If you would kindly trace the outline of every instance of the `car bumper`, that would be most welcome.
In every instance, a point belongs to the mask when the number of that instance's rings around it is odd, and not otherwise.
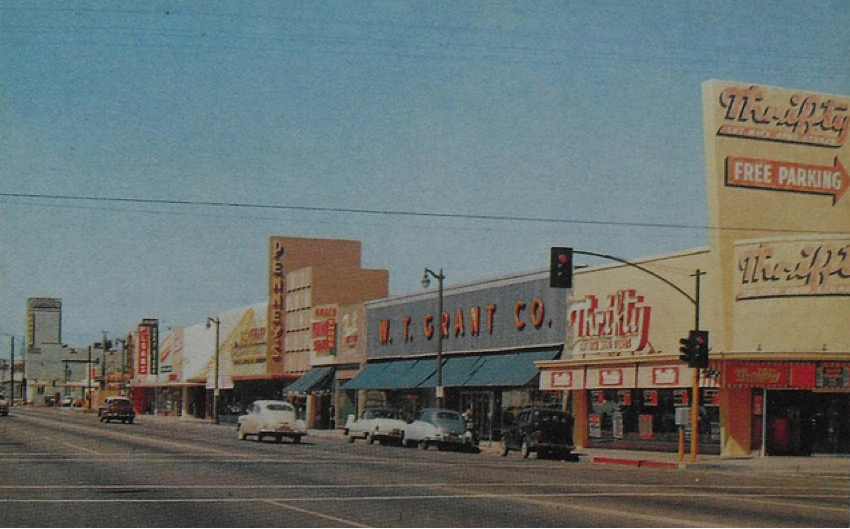
[[[308,432],[302,430],[294,429],[287,427],[280,427],[276,428],[264,429],[260,431],[260,434],[264,435],[289,437],[291,438],[308,436]]]
[[[450,435],[445,435],[437,436],[433,441],[438,443],[450,445],[474,445],[474,440],[471,436],[463,435],[458,435],[452,434]]]
[[[105,413],[101,416],[106,419],[113,419],[124,420],[133,419],[135,416],[135,414],[110,413],[109,413]]]
[[[403,435],[403,432],[396,430],[390,431],[375,431],[370,433],[371,437],[376,440],[383,440],[387,441],[398,440],[402,439]]]
[[[571,452],[575,449],[574,445],[551,443],[536,443],[533,448],[538,451],[565,452],[563,453]]]

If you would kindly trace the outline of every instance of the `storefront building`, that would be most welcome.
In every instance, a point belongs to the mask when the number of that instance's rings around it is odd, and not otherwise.
[[[367,303],[368,363],[358,376],[342,387],[353,399],[357,399],[360,409],[370,406],[388,406],[399,409],[409,419],[419,409],[435,405],[438,391],[437,358],[441,358],[443,406],[458,411],[473,410],[475,428],[481,439],[498,438],[503,413],[534,403],[561,407],[560,395],[539,392],[536,361],[557,359],[562,352],[566,311],[565,291],[549,288],[548,272],[534,272],[481,282],[445,287],[443,295],[443,313],[439,314],[439,291],[435,289]],[[442,333],[441,352],[437,333]]]
[[[770,455],[850,452],[850,297],[850,203],[843,198],[849,182],[845,168],[850,156],[847,140],[850,98],[712,80],[703,86],[707,188],[710,234],[709,249],[673,257],[653,271],[694,294],[696,277],[701,277],[700,328],[710,332],[710,369],[700,371],[700,449],[716,449],[724,456],[740,456],[760,452]],[[637,414],[637,440],[661,448],[670,429],[645,410],[655,401],[658,378],[669,381],[690,371],[677,357],[679,339],[695,326],[693,307],[682,294],[669,297],[668,285],[645,283],[633,291],[651,311],[646,350],[632,369],[623,350],[604,351],[606,344],[617,344],[618,333],[631,314],[616,298],[630,283],[623,284],[623,267],[603,267],[578,272],[571,295],[571,313],[568,331],[569,353],[561,363],[542,363],[541,388],[566,390],[575,396],[572,403],[580,429],[579,442],[588,445],[610,439],[615,443],[635,440],[633,415]],[[657,392],[658,402],[672,401],[674,408],[692,401],[685,392],[689,385],[679,383],[672,394]],[[620,377],[606,370],[613,366],[625,380],[634,380],[635,392],[599,388]],[[603,300],[595,319],[574,311],[589,300]],[[584,343],[594,333],[600,334],[602,344]],[[675,304],[675,314],[658,314]],[[587,355],[594,346],[599,349],[596,359]],[[604,314],[605,302],[614,310]]]
[[[214,416],[213,403],[218,392],[218,415],[220,420],[232,422],[256,399],[289,399],[296,403],[310,428],[332,428],[340,414],[350,410],[355,406],[336,393],[340,385],[354,376],[365,362],[365,312],[363,300],[386,297],[388,290],[388,271],[361,269],[361,246],[359,241],[274,237],[269,238],[269,301],[210,315],[205,324],[161,330],[157,319],[144,319],[133,334],[134,361],[133,396],[138,412],[209,418]]]

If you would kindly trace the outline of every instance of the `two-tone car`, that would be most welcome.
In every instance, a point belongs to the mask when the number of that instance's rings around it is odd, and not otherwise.
[[[98,418],[103,422],[119,421],[132,424],[136,415],[132,401],[128,397],[115,396],[106,398],[103,404],[98,410]]]
[[[238,440],[245,440],[249,436],[254,436],[259,443],[266,437],[272,437],[279,443],[285,438],[291,439],[293,443],[300,443],[302,438],[308,434],[306,426],[302,420],[298,419],[296,407],[289,402],[277,400],[258,400],[253,403],[246,413],[238,418],[237,433]]]
[[[396,410],[388,408],[365,408],[358,419],[353,415],[349,415],[346,422],[344,433],[351,444],[357,439],[364,439],[370,444],[377,442],[384,444],[401,442],[404,429],[407,425]]]
[[[404,446],[410,446],[417,445],[425,451],[431,446],[437,446],[439,450],[450,448],[466,448],[471,449],[477,446],[472,432],[468,430],[464,417],[458,412],[452,410],[437,408],[426,408],[419,411],[412,422],[404,426],[402,442]]]

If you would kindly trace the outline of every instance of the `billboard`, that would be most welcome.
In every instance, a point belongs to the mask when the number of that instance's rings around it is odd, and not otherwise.
[[[717,350],[806,352],[850,349],[850,338],[840,332],[850,308],[850,201],[846,196],[848,184],[850,97],[727,81],[707,81],[703,86],[703,103],[709,224],[711,228],[712,263],[706,281],[706,291],[717,297],[706,315],[709,329],[716,330],[714,346]]]

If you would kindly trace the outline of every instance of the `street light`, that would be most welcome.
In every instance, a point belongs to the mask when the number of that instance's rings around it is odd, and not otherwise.
[[[430,285],[430,280],[429,275],[438,281],[438,338],[437,342],[438,346],[436,365],[437,369],[436,398],[437,407],[442,409],[443,405],[444,390],[443,386],[442,369],[443,335],[443,284],[445,277],[441,268],[438,274],[427,268],[425,268],[421,284],[426,290]]]
[[[125,385],[126,358],[126,340],[121,338],[116,338],[114,341],[121,344],[121,357],[122,361],[121,366],[121,377],[119,387],[120,394],[124,397],[126,388]]]
[[[219,404],[219,366],[220,344],[220,319],[208,317],[206,323],[206,327],[208,330],[213,323],[215,326],[215,343],[214,386],[213,416],[215,424],[219,424],[219,414],[218,410]]]
[[[10,391],[10,395],[9,406],[12,407],[14,406],[15,394],[15,379],[15,368],[14,364],[15,360],[15,336],[11,334],[6,333],[2,333],[2,335],[10,337],[11,367]]]

